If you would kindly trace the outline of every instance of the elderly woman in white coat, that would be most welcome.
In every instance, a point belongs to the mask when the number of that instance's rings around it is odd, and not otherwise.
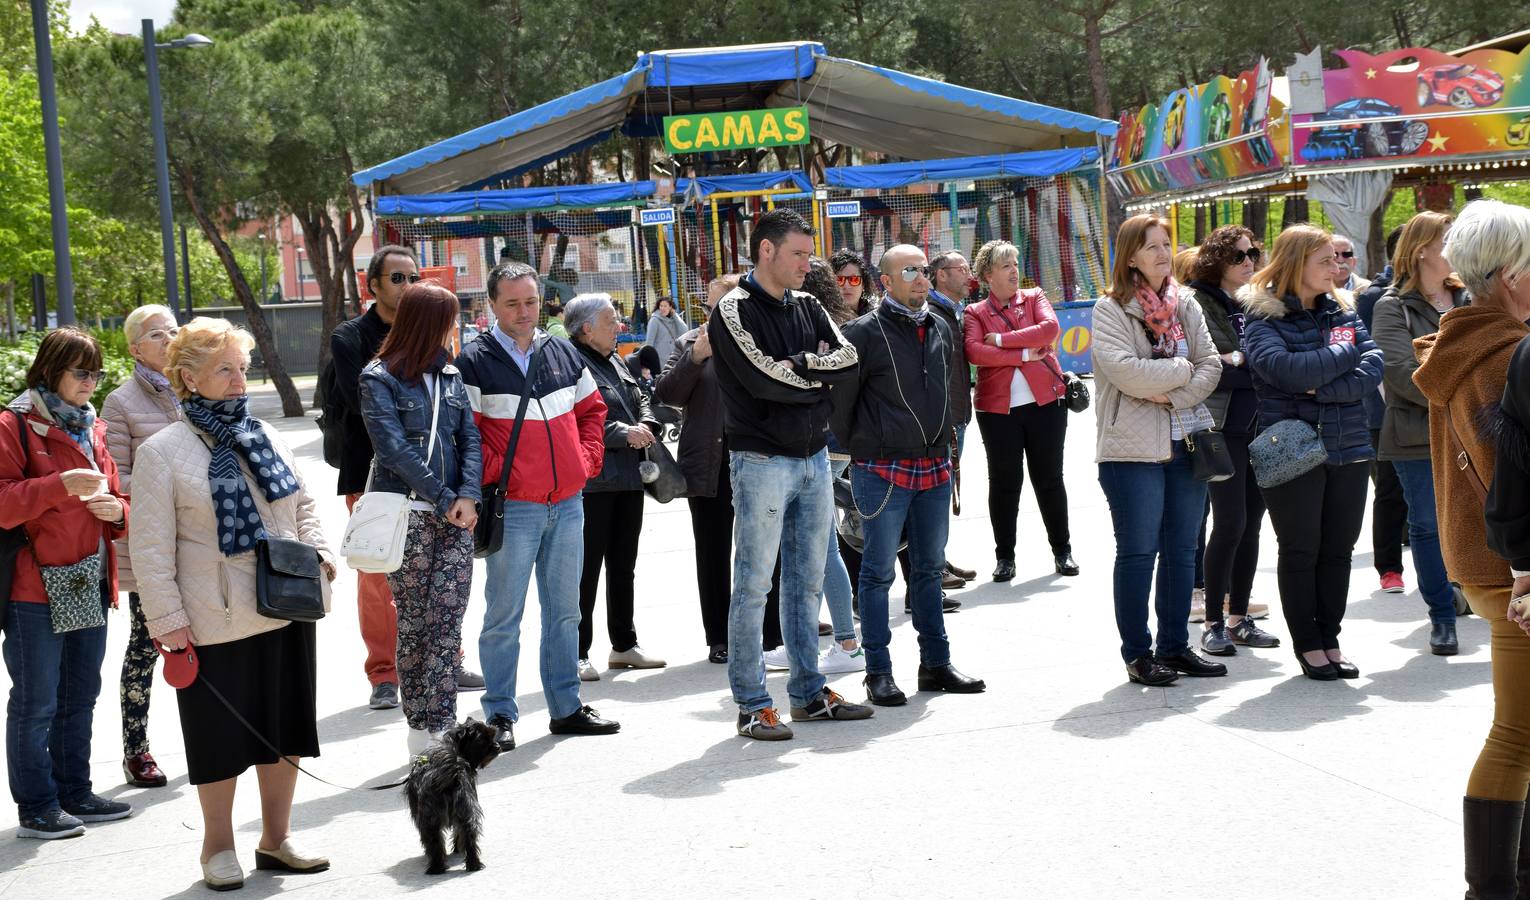
[[[249,415],[246,382],[251,336],[223,319],[197,318],[183,327],[170,345],[166,372],[186,416],[146,441],[135,454],[134,490],[146,512],[135,516],[128,535],[148,633],[170,651],[194,645],[200,667],[195,682],[176,691],[190,783],[197,786],[204,824],[201,860],[205,884],[220,891],[241,887],[244,875],[235,852],[232,812],[237,777],[252,765],[257,769],[263,826],[255,857],[257,868],[308,874],[328,869],[328,859],[301,849],[288,834],[299,757],[318,755],[315,703],[315,625],[262,616],[256,606],[256,543],[267,536],[301,541],[314,547],[330,580],[336,571],[313,500],[302,483],[292,454],[272,428]],[[239,719],[252,723],[262,734],[255,735]],[[328,608],[328,579],[321,579]]]
[[[122,328],[135,363],[133,374],[105,399],[100,417],[107,423],[107,447],[117,466],[122,492],[130,495],[134,453],[149,438],[180,418],[180,405],[164,373],[171,341],[179,331],[173,311],[162,305],[145,305],[130,312]],[[119,589],[129,591],[130,633],[121,669],[120,688],[124,776],[130,785],[147,788],[164,786],[167,780],[151,753],[146,730],[157,652],[148,633],[131,567],[129,542],[124,538],[117,541]]]

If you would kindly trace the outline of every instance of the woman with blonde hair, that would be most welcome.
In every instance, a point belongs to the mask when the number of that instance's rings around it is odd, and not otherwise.
[[[1193,278],[1200,249],[1198,246],[1192,246],[1178,251],[1173,257],[1172,272],[1174,280],[1182,285],[1188,285]]]
[[[1530,772],[1530,640],[1524,632],[1527,608],[1522,601],[1530,592],[1530,559],[1518,534],[1527,512],[1508,490],[1521,479],[1530,451],[1523,430],[1522,385],[1526,376],[1524,341],[1530,330],[1530,209],[1486,199],[1469,203],[1450,228],[1443,254],[1472,296],[1471,304],[1443,314],[1438,332],[1414,342],[1420,363],[1412,378],[1429,403],[1430,456],[1438,483],[1435,499],[1446,569],[1459,581],[1472,610],[1490,624],[1494,710],[1491,730],[1470,774],[1463,803],[1466,878],[1471,898],[1517,898],[1530,832],[1523,823]],[[1490,502],[1484,503],[1483,486],[1491,486]]]
[[[1130,681],[1153,686],[1172,684],[1180,676],[1223,676],[1226,666],[1203,659],[1190,648],[1188,630],[1197,537],[1205,513],[1206,485],[1195,477],[1185,438],[1214,426],[1204,402],[1217,387],[1222,366],[1199,305],[1172,277],[1168,222],[1154,215],[1137,215],[1125,220],[1117,236],[1115,261],[1106,297],[1094,306],[1092,357],[1097,388],[1097,459],[1100,482],[1110,508],[1116,543],[1113,592],[1122,655]],[[1155,610],[1157,621],[1156,645],[1147,625],[1157,563]]]
[[[180,406],[164,373],[169,345],[178,331],[174,312],[164,305],[146,305],[133,310],[124,321],[123,332],[135,364],[132,376],[106,397],[101,414],[107,425],[106,444],[117,466],[123,494],[130,494],[133,454],[151,436],[180,418]],[[148,634],[132,572],[126,537],[117,539],[119,589],[128,591],[131,627],[120,675],[120,699],[124,755],[123,772],[128,783],[137,787],[161,787],[168,782],[151,753],[146,731],[151,691],[158,654]]]
[[[1315,429],[1326,453],[1325,462],[1278,486],[1261,486],[1278,544],[1277,580],[1284,614],[1301,669],[1309,678],[1326,681],[1360,675],[1340,650],[1338,638],[1347,601],[1352,553],[1365,513],[1371,448],[1363,398],[1377,387],[1382,375],[1382,357],[1357,314],[1350,294],[1333,289],[1338,270],[1331,234],[1317,226],[1296,224],[1276,238],[1269,261],[1237,295],[1249,317],[1244,336],[1257,402],[1259,431],[1286,420],[1300,420]]]
[[[1059,328],[1057,317],[1041,288],[1021,289],[1018,249],[1007,241],[994,240],[980,248],[974,263],[976,277],[989,288],[986,300],[967,307],[963,319],[963,344],[968,361],[978,368],[978,379],[973,403],[988,462],[990,519],[994,538],[996,564],[993,579],[1005,583],[1016,576],[1017,517],[1024,474],[1028,468],[1057,575],[1076,576],[1080,571],[1072,556],[1068,506],[1063,470],[1068,411],[1063,401],[1067,390],[1055,355]]]
[[[253,340],[247,332],[223,319],[196,318],[182,328],[169,346],[166,372],[185,417],[160,431],[136,451],[133,483],[137,498],[129,539],[148,634],[170,651],[196,646],[197,680],[176,691],[189,779],[197,788],[204,822],[201,855],[204,883],[218,891],[241,887],[245,875],[236,855],[232,813],[238,775],[255,766],[261,795],[262,829],[255,855],[257,868],[309,874],[329,868],[328,859],[303,850],[291,839],[289,827],[299,757],[317,756],[315,625],[264,616],[257,608],[256,545],[267,536],[298,541],[314,547],[327,578],[320,578],[326,610],[335,567],[313,499],[306,491],[291,452],[274,429],[249,414],[246,377]]]
[[[1413,341],[1438,331],[1443,313],[1469,303],[1470,297],[1442,254],[1452,220],[1447,214],[1427,211],[1416,215],[1405,225],[1394,252],[1393,281],[1373,310],[1374,339],[1384,356],[1384,390],[1386,407],[1377,452],[1380,459],[1392,463],[1407,502],[1409,545],[1421,592],[1427,605],[1431,627],[1429,646],[1434,655],[1453,655],[1458,652],[1455,597],[1441,554],[1434,491],[1434,477],[1430,457],[1428,400],[1411,379],[1418,366]]]

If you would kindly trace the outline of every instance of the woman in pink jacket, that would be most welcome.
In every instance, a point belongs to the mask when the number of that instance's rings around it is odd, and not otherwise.
[[[1064,382],[1054,346],[1060,332],[1056,316],[1041,288],[1021,290],[1017,247],[1005,241],[990,241],[979,250],[974,265],[976,277],[988,287],[987,299],[966,309],[963,326],[967,359],[979,369],[974,405],[987,459],[990,482],[988,503],[995,543],[994,581],[1005,582],[1014,578],[1017,515],[1023,479],[1022,460],[1028,468],[1053,555],[1056,574],[1074,576],[1080,571],[1072,557],[1063,461],[1067,425]]]

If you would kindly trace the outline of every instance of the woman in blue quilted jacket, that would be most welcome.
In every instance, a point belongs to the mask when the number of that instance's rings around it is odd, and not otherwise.
[[[1359,671],[1340,651],[1338,637],[1346,606],[1353,548],[1361,527],[1366,504],[1369,462],[1373,453],[1363,399],[1377,388],[1383,374],[1382,357],[1361,321],[1347,292],[1333,288],[1338,270],[1330,233],[1309,224],[1290,227],[1275,240],[1270,261],[1239,294],[1250,320],[1243,334],[1256,394],[1260,432],[1283,420],[1300,420],[1316,430],[1327,453],[1326,462],[1293,479],[1262,491],[1279,546],[1277,571],[1282,607],[1302,671],[1316,681],[1358,677]]]

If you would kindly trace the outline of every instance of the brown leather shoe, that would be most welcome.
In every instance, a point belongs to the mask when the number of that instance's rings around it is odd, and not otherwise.
[[[953,573],[945,572],[942,576],[941,586],[943,590],[951,590],[963,588],[967,581]]]
[[[167,779],[150,753],[146,752],[141,754],[125,758],[123,762],[123,769],[126,780],[129,785],[143,788],[162,787],[166,785]]]

